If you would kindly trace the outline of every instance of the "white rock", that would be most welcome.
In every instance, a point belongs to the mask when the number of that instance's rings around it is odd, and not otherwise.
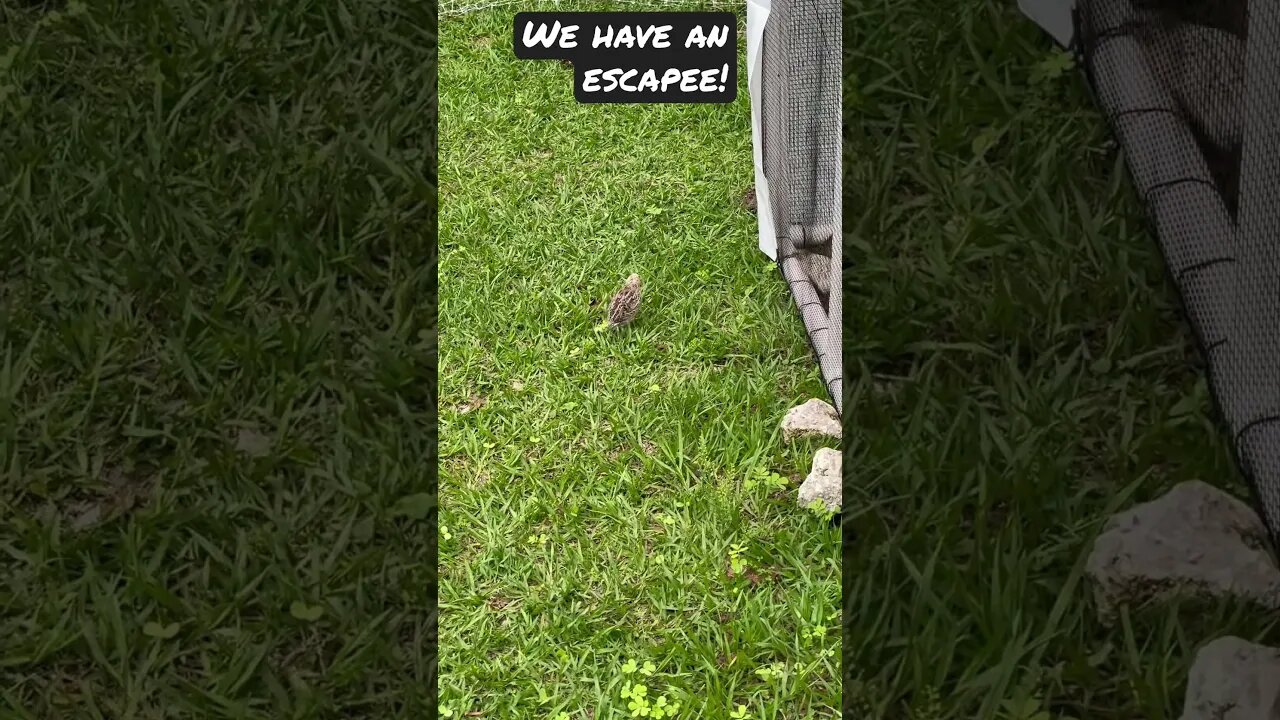
[[[1280,720],[1280,650],[1254,644],[1237,637],[1222,637],[1204,646],[1197,654],[1190,673],[1182,720]]]
[[[819,399],[812,399],[789,410],[781,423],[784,439],[789,440],[799,437],[821,437],[840,438],[843,434],[839,415],[831,404]]]
[[[1171,596],[1232,597],[1252,600],[1271,608],[1280,608],[1280,571],[1267,550],[1265,525],[1245,503],[1201,481],[1182,482],[1163,497],[1112,516],[1096,541],[1085,570],[1092,579],[1102,617],[1110,620],[1119,605],[1137,605]]]
[[[842,494],[841,484],[842,456],[839,451],[828,448],[822,448],[817,451],[810,473],[798,490],[799,504],[803,507],[808,507],[816,500],[822,502],[827,509],[833,512],[839,512],[841,508]]]

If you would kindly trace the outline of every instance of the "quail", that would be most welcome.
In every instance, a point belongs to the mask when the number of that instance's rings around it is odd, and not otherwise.
[[[1168,89],[1190,122],[1206,139],[1220,150],[1227,151],[1240,146],[1243,134],[1243,107],[1245,67],[1245,43],[1236,36],[1224,31],[1195,24],[1181,24],[1150,38],[1147,45],[1155,66],[1166,69],[1161,77],[1168,85]]]
[[[803,250],[796,250],[796,256],[810,281],[818,292],[825,297],[831,293],[831,259],[827,256],[814,252]]]
[[[634,320],[638,312],[642,296],[642,285],[640,276],[632,273],[627,279],[623,286],[613,298],[609,304],[608,323],[609,327],[614,328],[628,324]]]

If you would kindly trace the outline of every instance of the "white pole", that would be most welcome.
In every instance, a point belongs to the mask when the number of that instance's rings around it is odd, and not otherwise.
[[[772,260],[777,260],[777,241],[775,237],[768,183],[764,173],[763,152],[763,139],[761,79],[763,73],[762,60],[762,44],[764,30],[770,14],[771,0],[747,0],[747,15],[746,26],[748,86],[752,117],[752,140],[759,241],[759,248]]]

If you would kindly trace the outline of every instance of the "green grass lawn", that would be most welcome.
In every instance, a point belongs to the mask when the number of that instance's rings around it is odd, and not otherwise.
[[[845,694],[855,717],[898,718],[1131,720],[1179,717],[1191,657],[1198,646],[1226,632],[1280,643],[1280,633],[1257,611],[1204,604],[1136,609],[1112,629],[1099,625],[1080,567],[1102,522],[1116,510],[1157,496],[1179,481],[1200,478],[1246,496],[1216,427],[1199,362],[1120,159],[1077,71],[1065,71],[1049,40],[1007,0],[959,4],[938,0],[910,3],[880,1],[846,6],[846,51],[852,72],[845,210],[851,268],[846,285],[846,362],[851,365],[847,463],[854,469],[845,494]]]
[[[435,457],[433,99],[434,18],[425,4],[406,2],[29,2],[0,0],[0,718],[147,719],[424,718],[433,706],[435,663],[431,649],[435,539],[429,523]]]
[[[441,702],[457,718],[470,711],[494,718],[631,718],[627,685],[642,684],[651,703],[680,704],[679,718],[827,718],[838,714],[839,528],[831,520],[795,506],[795,480],[807,473],[815,446],[787,448],[776,427],[788,406],[824,393],[811,352],[778,270],[757,249],[755,218],[739,204],[753,177],[745,74],[733,105],[576,105],[570,69],[554,61],[515,61],[510,45],[514,9],[468,15],[442,23],[440,84],[441,294],[441,487],[440,606]],[[596,332],[610,295],[631,271],[646,278],[646,298],[638,322],[622,331]]]

